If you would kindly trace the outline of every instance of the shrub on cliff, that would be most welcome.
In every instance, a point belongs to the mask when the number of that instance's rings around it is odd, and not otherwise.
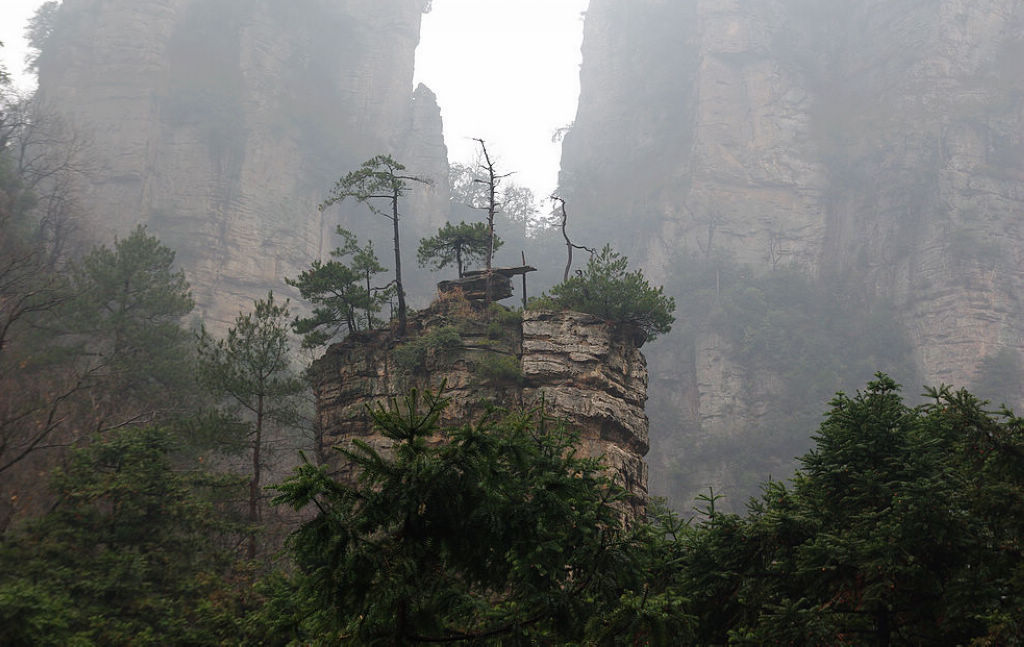
[[[535,308],[556,307],[592,314],[613,322],[635,326],[644,332],[648,340],[654,339],[657,335],[669,332],[674,321],[675,300],[665,295],[662,287],[653,288],[640,270],[628,271],[628,259],[612,250],[611,245],[605,245],[601,252],[591,257],[585,269],[551,289],[550,293],[534,300],[531,307]]]
[[[314,306],[310,317],[296,317],[292,325],[294,331],[303,337],[302,347],[313,348],[327,344],[341,335],[364,329],[370,329],[382,322],[375,316],[394,294],[394,285],[390,283],[382,287],[373,287],[372,282],[374,276],[387,270],[380,263],[370,242],[361,248],[355,235],[339,226],[336,231],[344,243],[330,253],[333,259],[328,261],[314,260],[310,268],[294,279],[285,278],[285,282],[298,289],[302,297]]]
[[[453,326],[445,326],[430,331],[396,346],[394,352],[394,358],[397,365],[404,370],[413,372],[425,369],[428,357],[447,356],[462,345],[462,339],[457,329]]]

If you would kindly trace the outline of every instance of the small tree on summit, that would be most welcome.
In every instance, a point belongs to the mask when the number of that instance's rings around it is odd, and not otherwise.
[[[589,252],[592,258],[597,252],[595,249],[574,243],[570,239],[566,230],[567,229],[568,215],[565,205],[565,200],[556,195],[552,195],[551,200],[559,205],[561,213],[561,233],[566,243],[567,253],[567,261],[563,276],[563,282],[568,280],[573,258],[573,250],[576,249]]]
[[[392,221],[395,262],[395,284],[398,302],[398,336],[405,336],[407,311],[403,286],[401,268],[399,222],[400,218],[399,201],[410,189],[410,182],[430,184],[430,180],[402,173],[407,168],[389,155],[378,155],[363,163],[359,169],[349,173],[337,181],[328,198],[319,207],[321,211],[336,203],[341,202],[350,197],[365,205],[373,214],[382,216]],[[388,207],[382,208],[378,205],[380,200],[387,201]]]
[[[484,140],[480,138],[475,139],[480,145],[483,162],[479,165],[482,170],[486,171],[487,180],[480,180],[487,188],[487,206],[488,250],[486,256],[486,269],[489,275],[492,269],[493,255],[497,247],[494,235],[494,218],[500,207],[497,196],[498,187],[502,180],[507,178],[509,174],[501,175],[497,174]],[[488,293],[490,284],[488,282]]]
[[[372,241],[368,241],[365,247],[353,247],[352,254],[351,269],[357,273],[363,283],[362,290],[366,297],[364,309],[365,317],[365,324],[368,329],[381,322],[373,314],[380,312],[382,307],[395,294],[395,282],[390,282],[383,286],[378,287],[372,286],[371,280],[374,275],[388,270],[380,264],[375,252]]]
[[[460,222],[457,226],[447,222],[434,237],[421,239],[418,251],[419,264],[422,268],[430,266],[439,271],[455,262],[459,278],[463,277],[465,264],[487,257],[491,250],[491,237],[488,226],[483,223],[471,223]],[[495,235],[493,239],[493,250],[499,249],[502,244],[501,239]]]
[[[339,226],[336,232],[344,238],[344,244],[331,252],[332,260],[325,262],[317,260],[295,279],[286,279],[286,283],[299,289],[301,296],[315,305],[311,316],[294,319],[293,332],[303,336],[303,347],[312,348],[326,344],[341,333],[359,330],[362,324],[369,328],[379,321],[374,315],[394,292],[393,284],[377,287],[372,286],[372,277],[387,270],[378,261],[371,242],[364,247],[359,247],[356,236]],[[364,321],[360,322],[359,311],[363,313]],[[352,260],[347,263],[342,260],[350,256]]]
[[[544,307],[554,305],[595,315],[610,321],[632,325],[643,331],[649,341],[658,335],[669,332],[674,321],[675,300],[664,295],[662,287],[653,288],[640,270],[628,272],[628,259],[613,251],[610,245],[606,245],[600,253],[591,257],[585,270],[577,271],[577,275],[552,288],[549,294],[535,301],[535,306]]]

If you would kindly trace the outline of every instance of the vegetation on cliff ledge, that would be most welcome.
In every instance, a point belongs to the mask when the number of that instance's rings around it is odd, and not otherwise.
[[[664,294],[662,287],[653,288],[640,270],[628,271],[628,259],[612,250],[608,244],[600,252],[591,256],[585,269],[552,288],[548,294],[531,301],[531,308],[547,308],[568,309],[591,314],[616,323],[634,326],[644,332],[648,341],[669,332],[674,321],[675,299]]]

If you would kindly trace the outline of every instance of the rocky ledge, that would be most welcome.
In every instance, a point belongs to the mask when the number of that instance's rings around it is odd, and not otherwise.
[[[648,419],[643,409],[647,398],[647,367],[633,331],[610,324],[592,315],[563,311],[528,311],[521,315],[496,305],[486,306],[455,299],[436,303],[411,319],[408,338],[397,342],[388,331],[359,333],[332,347],[314,365],[318,418],[325,446],[344,445],[356,437],[384,450],[390,443],[375,433],[366,409],[417,388],[441,389],[453,401],[447,412],[448,423],[474,418],[489,404],[512,408],[543,406],[547,414],[565,421],[581,432],[581,455],[600,457],[618,482],[634,495],[630,507],[638,515],[647,499],[647,466],[643,458],[648,449]],[[346,472],[349,466],[338,464],[338,472]],[[331,452],[326,460],[338,460]]]

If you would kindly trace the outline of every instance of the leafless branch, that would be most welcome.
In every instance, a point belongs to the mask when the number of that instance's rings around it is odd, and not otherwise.
[[[571,268],[573,255],[573,249],[577,249],[588,252],[593,257],[597,252],[595,249],[573,243],[567,235],[567,213],[565,205],[565,200],[558,196],[553,194],[549,198],[559,205],[562,214],[561,231],[567,247],[567,262],[563,276],[563,282],[568,280],[569,272]]]

